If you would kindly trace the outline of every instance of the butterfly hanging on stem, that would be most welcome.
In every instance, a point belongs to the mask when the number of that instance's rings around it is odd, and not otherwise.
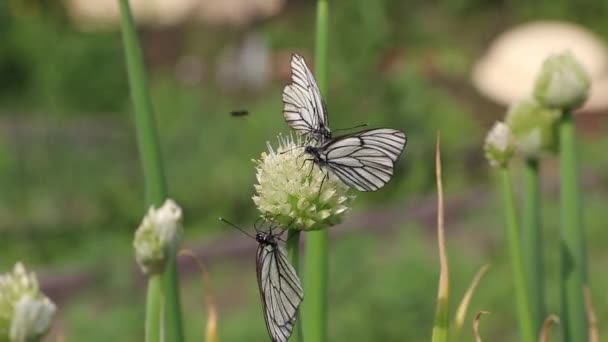
[[[244,233],[258,242],[258,246],[256,254],[256,271],[259,291],[262,303],[267,330],[273,342],[286,342],[291,335],[296,319],[296,313],[303,299],[303,288],[295,270],[289,262],[285,251],[278,241],[283,241],[282,236],[287,229],[281,229],[279,233],[272,232],[276,228],[280,229],[275,223],[264,218],[259,219],[254,223],[255,236],[248,233],[243,229],[220,217],[220,220]],[[268,231],[262,228],[268,222]]]
[[[310,157],[305,162],[311,162],[323,169],[328,169],[347,185],[359,191],[375,191],[381,188],[392,178],[395,163],[402,152],[407,141],[405,134],[399,130],[388,128],[371,129],[357,132],[334,138],[329,128],[327,110],[314,77],[301,56],[294,54],[291,61],[292,75],[292,83],[284,87],[282,99],[284,104],[283,113],[287,124],[299,134],[305,136],[304,152]],[[329,176],[325,174],[323,181]]]

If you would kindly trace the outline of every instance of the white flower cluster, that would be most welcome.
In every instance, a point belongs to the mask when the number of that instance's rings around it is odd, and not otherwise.
[[[340,223],[345,213],[348,209],[348,204],[353,197],[349,195],[349,188],[334,176],[323,171],[311,161],[309,155],[305,153],[300,140],[294,141],[292,136],[279,136],[278,148],[275,150],[268,142],[268,152],[263,152],[259,160],[256,160],[256,176],[258,184],[254,185],[257,194],[253,196],[253,201],[264,216],[271,218],[286,228],[302,230],[312,230],[323,229]]]
[[[6,340],[18,342],[22,342],[36,340],[40,339],[49,329],[54,315],[56,311],[56,306],[40,291],[37,279],[34,273],[28,273],[19,261],[15,266],[13,272],[2,275],[0,275],[0,340]]]

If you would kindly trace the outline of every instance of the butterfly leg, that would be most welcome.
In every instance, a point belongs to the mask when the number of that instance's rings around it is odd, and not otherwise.
[[[308,159],[305,159],[301,166],[298,168],[298,172],[299,171],[305,166],[307,162],[312,161],[314,161],[314,159],[310,158],[306,158]],[[297,158],[296,161],[297,163]],[[299,159],[299,156],[298,157]]]
[[[313,161],[312,165],[311,166],[310,170],[307,176],[307,179],[311,179],[310,178],[314,169],[314,167],[315,165],[313,160],[312,159],[308,159],[305,161]]]
[[[322,188],[323,185],[325,181],[329,176],[330,175],[326,172],[323,172],[324,175],[319,188],[319,195],[321,194]]]

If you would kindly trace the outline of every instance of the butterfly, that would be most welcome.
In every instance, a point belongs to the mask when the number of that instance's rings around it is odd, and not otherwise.
[[[291,61],[292,75],[292,83],[285,87],[283,93],[283,114],[288,125],[298,133],[317,144],[305,144],[305,152],[311,157],[305,160],[310,161],[322,168],[329,169],[343,182],[352,188],[361,191],[375,191],[383,187],[392,177],[395,163],[405,147],[407,139],[404,133],[398,130],[388,128],[370,129],[333,138],[329,128],[327,110],[312,72],[308,68],[303,58],[298,55],[294,54]]]
[[[292,83],[288,85],[284,88],[282,96],[284,105],[283,112],[284,117],[289,126],[299,133],[315,140],[321,142],[331,139],[331,132],[328,126],[328,121],[327,110],[314,77],[301,56],[293,54],[291,59],[292,79]]]
[[[295,270],[289,262],[285,250],[278,244],[285,230],[274,234],[273,229],[278,227],[271,222],[268,231],[259,229],[257,221],[254,225],[257,234],[252,236],[237,226],[220,217],[220,220],[240,230],[257,241],[258,245],[256,256],[256,271],[258,284],[267,330],[273,342],[286,342],[291,335],[296,319],[296,314],[304,295],[301,282]]]

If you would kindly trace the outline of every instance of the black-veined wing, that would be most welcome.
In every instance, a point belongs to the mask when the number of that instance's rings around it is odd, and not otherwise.
[[[291,335],[296,318],[296,314],[299,306],[303,299],[303,290],[299,279],[294,269],[288,261],[284,251],[275,240],[275,236],[270,233],[258,233],[257,240],[259,244],[257,252],[256,267],[259,290],[263,304],[264,316],[268,332],[273,342],[286,342]]]
[[[289,126],[300,134],[306,135],[318,141],[322,142],[330,138],[331,134],[328,125],[327,111],[314,77],[301,56],[294,54],[291,59],[292,79],[292,83],[288,85],[284,88],[282,96],[284,105],[283,111],[284,117]]]
[[[385,185],[392,177],[395,163],[405,146],[407,140],[404,133],[395,129],[382,128],[363,131],[333,139],[318,147],[307,147],[307,151],[312,154],[316,163],[328,168],[346,184],[360,191],[376,191]]]

